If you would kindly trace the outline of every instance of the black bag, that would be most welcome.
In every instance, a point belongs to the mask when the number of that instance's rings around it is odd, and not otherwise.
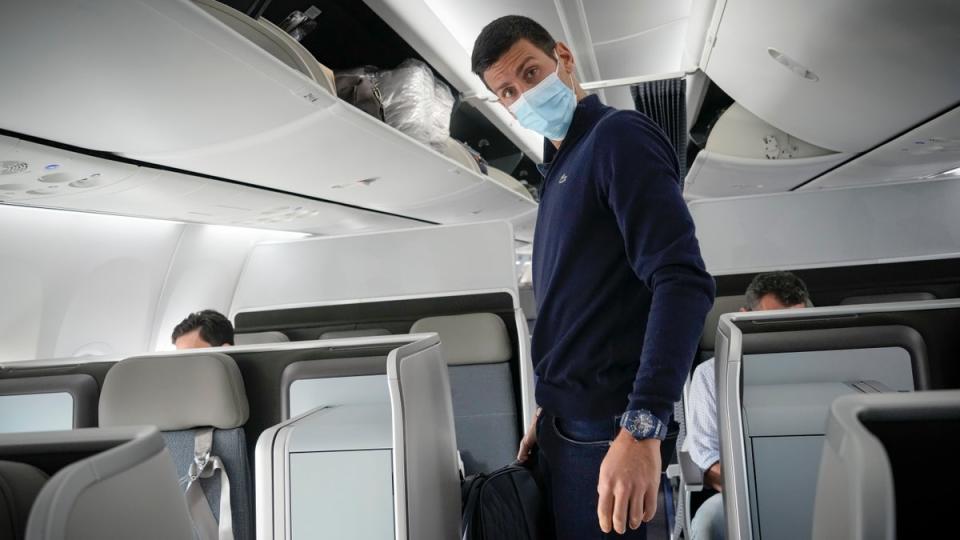
[[[342,74],[337,73],[335,77],[335,81],[338,97],[380,120],[385,120],[381,94],[373,80],[368,76],[350,73]]]
[[[538,540],[552,538],[552,522],[541,486],[533,471],[522,465],[515,463],[488,474],[478,474],[467,477],[462,484],[462,513],[461,540]]]

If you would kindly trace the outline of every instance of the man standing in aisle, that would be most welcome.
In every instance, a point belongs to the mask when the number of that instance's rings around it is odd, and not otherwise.
[[[660,446],[675,401],[680,397],[714,293],[714,279],[705,271],[691,217],[681,195],[676,153],[662,131],[643,114],[605,107],[596,96],[588,96],[575,80],[575,61],[567,45],[555,41],[541,25],[525,17],[507,16],[486,25],[474,45],[471,68],[523,126],[544,136],[544,174],[533,255],[534,288],[539,310],[532,346],[536,377],[536,400],[542,409],[521,442],[520,461],[538,444],[558,539],[601,539],[614,530],[625,538],[646,538],[643,523],[654,517],[661,471]]]

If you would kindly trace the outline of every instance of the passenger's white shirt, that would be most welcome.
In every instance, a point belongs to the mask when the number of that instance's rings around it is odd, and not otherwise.
[[[715,375],[715,358],[710,358],[695,369],[691,382],[688,399],[686,403],[686,438],[683,446],[689,453],[693,461],[704,471],[720,460],[720,450],[716,398]]]

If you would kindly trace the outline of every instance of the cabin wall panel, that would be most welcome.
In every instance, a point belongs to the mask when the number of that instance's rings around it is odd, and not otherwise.
[[[170,337],[173,329],[188,313],[204,309],[214,309],[228,315],[241,271],[251,249],[258,241],[297,238],[300,234],[214,226],[188,225],[184,230],[177,249],[171,260],[163,292],[159,300],[151,348],[157,350],[173,349]]]
[[[302,234],[205,225],[0,205],[0,362],[44,358],[140,353],[171,348],[169,337],[174,325],[190,312],[211,307],[227,314],[246,255],[258,241],[301,237]]]
[[[0,214],[0,361],[93,354],[110,354],[143,351],[149,337],[156,302],[183,225],[177,223],[37,209],[1,206]]]

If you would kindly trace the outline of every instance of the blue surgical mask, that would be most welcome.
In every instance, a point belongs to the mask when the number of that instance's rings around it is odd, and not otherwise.
[[[566,136],[573,118],[577,102],[575,92],[557,76],[560,66],[559,60],[557,70],[534,87],[524,93],[509,108],[516,117],[521,126],[536,132],[551,140],[561,140]]]

